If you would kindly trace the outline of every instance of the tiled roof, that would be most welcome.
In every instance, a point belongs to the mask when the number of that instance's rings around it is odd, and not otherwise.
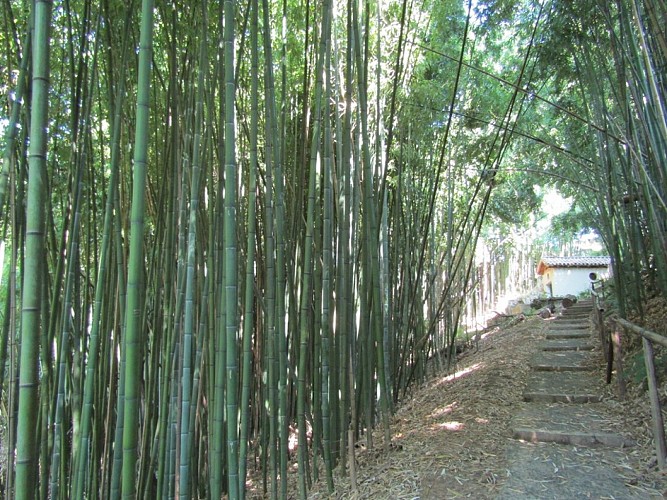
[[[537,274],[542,275],[547,268],[564,267],[607,267],[610,263],[610,257],[606,256],[592,257],[583,257],[542,257],[537,268]]]

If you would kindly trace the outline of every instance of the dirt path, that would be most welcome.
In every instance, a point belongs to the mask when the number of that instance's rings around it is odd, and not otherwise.
[[[511,424],[512,417],[524,408],[523,393],[530,370],[530,362],[544,336],[547,322],[539,318],[532,318],[512,328],[492,332],[481,339],[478,351],[466,353],[460,358],[456,373],[436,378],[417,391],[396,413],[393,424],[393,445],[389,453],[360,449],[357,455],[358,471],[357,492],[353,491],[347,477],[336,476],[336,498],[410,499],[491,498],[497,497],[511,474],[508,453],[513,443]],[[614,402],[610,390],[600,385],[619,421],[640,445],[614,454],[613,466],[627,485],[640,495],[655,496],[667,491],[667,478],[655,468],[650,440],[648,406],[638,409],[631,403],[622,404]],[[314,485],[310,498],[329,498],[323,485]]]

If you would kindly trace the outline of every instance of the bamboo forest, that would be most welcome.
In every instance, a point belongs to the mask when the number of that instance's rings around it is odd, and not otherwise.
[[[379,452],[392,446],[392,414],[410,392],[434,372],[447,372],[455,356],[456,343],[505,291],[531,286],[540,254],[572,254],[586,234],[597,239],[614,264],[614,288],[620,313],[641,306],[647,283],[667,297],[667,3],[663,0],[202,0],[1,0],[0,33],[0,231],[0,321],[0,483],[4,498],[244,498],[250,490],[267,498],[306,498],[316,482],[335,492],[335,471],[349,471],[358,439]],[[556,214],[556,199],[567,206]]]

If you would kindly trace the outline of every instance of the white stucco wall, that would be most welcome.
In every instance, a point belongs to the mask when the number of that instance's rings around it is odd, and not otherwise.
[[[551,284],[551,295],[557,297],[561,297],[568,294],[577,295],[582,292],[590,290],[590,283],[589,274],[594,271],[599,279],[608,277],[608,267],[582,268],[571,267],[573,268],[548,268],[543,275],[543,281],[545,290],[549,295],[549,284]]]

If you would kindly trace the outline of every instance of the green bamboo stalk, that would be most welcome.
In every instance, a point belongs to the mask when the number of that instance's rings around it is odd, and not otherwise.
[[[345,52],[344,77],[344,115],[341,123],[337,123],[337,128],[341,128],[339,177],[341,186],[339,187],[340,197],[338,212],[340,231],[337,269],[340,269],[340,277],[337,282],[339,302],[336,313],[340,316],[335,339],[339,339],[336,354],[339,368],[338,372],[340,391],[338,414],[338,440],[340,444],[340,468],[345,471],[347,456],[348,431],[356,418],[351,419],[351,390],[349,373],[352,369],[348,364],[353,331],[352,265],[350,248],[350,220],[353,212],[351,202],[351,188],[352,184],[351,173],[352,157],[351,138],[353,71],[354,38],[351,34],[352,10],[351,6],[352,2],[348,0],[346,29],[348,42]]]
[[[16,206],[22,206],[22,196],[16,192],[16,169],[10,169],[10,180],[9,205],[14,229],[11,250],[8,290],[8,318],[9,322],[7,334],[8,352],[7,410],[7,432],[6,441],[8,450],[15,450],[16,446],[17,415],[18,399],[19,364],[16,360],[19,356],[17,345],[17,319],[19,315],[17,308],[18,301],[17,297],[19,265],[19,254],[23,255],[23,243],[25,232]],[[15,479],[13,467],[8,467],[5,475],[6,483],[5,490],[8,496],[14,493],[14,485]]]
[[[250,412],[250,399],[252,368],[252,341],[254,321],[253,307],[255,279],[254,275],[256,234],[256,195],[257,187],[256,174],[258,166],[258,150],[259,108],[258,102],[259,90],[258,4],[257,0],[253,0],[251,7],[251,80],[250,138],[247,225],[244,310],[243,339],[242,388],[240,403],[241,413],[239,444],[239,498],[245,498],[245,489],[247,462],[248,432]],[[269,331],[268,342],[273,344],[273,334]],[[269,303],[268,307],[270,315],[273,304]],[[270,453],[274,458],[276,453]],[[267,284],[270,288],[272,283]]]
[[[32,56],[32,90],[27,207],[25,265],[24,269],[21,326],[21,338],[16,466],[16,498],[32,499],[37,485],[37,433],[39,386],[38,359],[40,332],[40,317],[42,306],[42,280],[44,272],[44,199],[45,195],[48,112],[50,34],[51,2],[47,0],[37,0],[34,5],[34,32]]]
[[[75,278],[75,265],[79,257],[80,210],[83,172],[83,166],[80,161],[74,181],[75,191],[73,198],[73,210],[74,214],[70,230],[71,236],[67,253],[67,268],[64,286],[64,293],[61,326],[62,330],[59,339],[58,370],[56,378],[56,396],[54,426],[54,443],[52,451],[50,478],[50,498],[59,498],[61,485],[64,488],[63,495],[68,497],[67,478],[64,465],[61,469],[61,451],[64,447],[65,432],[63,428],[65,397],[65,388],[68,372],[70,344],[69,340],[71,335],[72,321],[70,315],[72,311],[72,297]]]
[[[208,315],[206,351],[204,353],[205,362],[208,366],[204,374],[205,380],[203,390],[209,401],[206,435],[205,436],[208,449],[209,464],[202,464],[208,475],[207,479],[210,493],[212,475],[210,464],[214,450],[214,444],[213,439],[214,433],[212,428],[213,424],[214,410],[209,403],[215,392],[215,370],[217,331],[216,317],[219,311],[217,289],[217,277],[218,273],[217,256],[218,239],[216,213],[216,198],[208,201],[208,245],[206,265],[206,273],[211,276],[208,281],[208,298],[209,306],[207,310]],[[211,167],[208,174],[208,185],[215,186],[214,175],[218,162],[210,161]],[[215,113],[209,113],[209,130],[214,130]],[[208,90],[209,109],[215,109],[213,102],[213,90]],[[212,87],[214,82],[210,81]]]
[[[143,288],[145,193],[147,172],[151,69],[153,30],[153,0],[142,0],[138,77],[137,101],[132,193],[131,222],[129,244],[126,319],[126,327],[124,344],[125,380],[123,399],[124,404],[122,478],[122,498],[134,498],[136,494],[136,469],[139,423],[139,396],[143,371],[142,346],[143,342],[142,327],[142,292]]]
[[[365,65],[362,59],[361,47],[359,42],[361,38],[358,20],[352,22],[354,35],[357,40],[355,53],[356,67],[358,75],[358,89],[360,105],[361,132],[363,144],[362,151],[363,184],[364,227],[365,243],[368,254],[369,275],[367,281],[368,290],[372,293],[372,304],[373,310],[370,316],[372,320],[372,334],[375,340],[376,365],[378,380],[380,409],[383,426],[385,451],[387,452],[391,438],[389,422],[389,396],[384,365],[384,353],[382,335],[383,316],[380,285],[379,251],[377,238],[378,230],[377,218],[369,144],[369,136],[366,111],[367,103]],[[356,2],[353,2],[353,14],[356,14]]]
[[[68,233],[67,250],[63,254],[67,260],[63,286],[63,303],[60,322],[60,332],[58,337],[59,353],[57,358],[58,370],[55,377],[54,390],[55,407],[53,411],[54,433],[50,467],[50,497],[55,498],[71,495],[78,451],[80,429],[81,383],[80,379],[82,358],[80,354],[83,350],[80,333],[84,326],[76,323],[76,318],[82,316],[81,311],[87,310],[86,304],[82,304],[78,297],[78,276],[77,267],[82,259],[80,248],[82,247],[80,234],[82,222],[82,197],[84,177],[84,171],[88,166],[90,140],[88,123],[90,123],[92,94],[84,83],[84,77],[79,77],[72,84],[77,86],[71,92],[80,95],[81,103],[76,106],[72,121],[72,141],[77,145],[71,159],[71,163],[75,173],[72,179],[73,190],[72,201],[72,216]],[[99,43],[96,43],[90,65],[92,72],[90,84],[93,88],[96,84],[97,57],[99,53]],[[81,56],[79,60],[80,74],[87,68],[87,57]],[[66,435],[71,432],[72,449],[66,445]],[[65,415],[65,398],[69,398],[69,408],[67,421]],[[87,15],[83,17],[83,30],[88,29]],[[81,51],[88,51],[85,45]],[[70,389],[66,395],[66,385]]]
[[[223,258],[224,250],[219,252],[220,271],[217,278],[218,300],[218,310],[215,346],[215,371],[213,405],[213,415],[212,458],[210,462],[211,472],[211,494],[213,498],[221,498],[223,490],[223,466],[226,456],[224,442],[225,421],[224,423],[225,407],[226,354],[226,294],[224,278],[226,266]],[[218,221],[224,218],[217,212],[215,217]]]
[[[278,498],[278,467],[277,444],[279,440],[277,433],[278,418],[277,414],[278,396],[278,384],[279,376],[277,368],[278,342],[276,323],[276,254],[275,243],[276,237],[274,220],[275,216],[274,175],[274,141],[273,126],[267,125],[269,131],[266,135],[266,157],[265,180],[266,184],[265,195],[265,219],[264,228],[266,283],[264,292],[266,308],[265,320],[266,370],[268,374],[268,379],[264,390],[265,394],[266,408],[264,421],[268,431],[264,428],[265,440],[265,473],[270,473],[271,484],[270,491],[272,500]],[[266,112],[267,121],[271,120],[270,112]]]
[[[18,133],[19,127],[20,112],[26,90],[28,71],[28,64],[32,48],[32,41],[31,30],[28,30],[24,44],[24,51],[21,60],[16,90],[14,94],[10,95],[11,107],[11,112],[8,123],[5,130],[5,149],[3,157],[2,169],[0,171],[0,220],[4,219],[5,214],[4,209],[6,202],[10,171],[15,144]],[[32,15],[30,22],[32,26]]]
[[[205,82],[204,78],[207,59],[207,0],[202,0],[202,28],[200,44],[200,55],[194,118],[194,142],[192,152],[192,170],[190,186],[190,204],[187,245],[187,270],[185,287],[185,312],[183,330],[183,346],[181,358],[181,402],[180,441],[179,498],[184,499],[191,497],[191,451],[192,445],[191,426],[195,423],[191,418],[191,413],[193,374],[193,341],[195,316],[195,264],[197,221],[199,206],[199,197],[201,174],[201,133],[203,118],[203,99]]]
[[[127,269],[122,242],[122,233],[120,217],[114,217],[114,239],[115,246],[114,250],[116,263],[116,272],[118,280],[118,288],[120,296],[118,302],[119,328],[115,329],[120,332],[120,337],[116,339],[112,352],[120,348],[120,360],[118,366],[118,377],[116,413],[116,420],[114,432],[112,466],[110,482],[110,497],[115,500],[121,497],[122,481],[123,441],[124,428],[125,388],[126,373],[125,366],[126,362],[125,349],[126,315],[127,292],[126,281],[124,276]],[[120,190],[116,190],[116,195],[114,199],[114,210],[120,214]]]
[[[667,111],[665,108],[666,104],[655,79],[657,72],[651,59],[651,51],[649,50],[643,22],[643,18],[640,14],[636,0],[631,0],[631,4],[632,14],[631,18],[635,25],[638,41],[641,48],[638,55],[638,60],[643,67],[645,78],[645,85],[648,91],[646,93],[649,97],[650,108],[655,119],[651,121],[655,126],[656,130],[655,134],[656,138],[652,143],[656,150],[664,153],[667,140]]]
[[[228,478],[228,494],[230,500],[235,500],[240,497],[239,491],[238,438],[238,390],[239,372],[238,361],[238,318],[237,309],[238,295],[237,272],[237,236],[236,232],[237,208],[237,179],[235,123],[235,86],[234,63],[235,19],[235,3],[231,0],[224,0],[224,29],[225,125],[225,210],[223,239],[225,268],[225,308],[226,320],[225,325],[226,351],[226,384],[227,450]]]
[[[308,469],[307,458],[308,448],[307,444],[305,415],[306,411],[306,363],[308,356],[309,322],[309,313],[311,305],[313,261],[313,246],[317,168],[319,160],[323,86],[323,69],[330,36],[330,21],[328,3],[326,0],[323,4],[322,25],[315,72],[316,77],[313,118],[313,130],[310,140],[310,162],[308,178],[308,193],[307,212],[303,264],[299,319],[299,350],[297,380],[297,418],[298,436],[299,494],[301,498],[306,498]]]
[[[15,292],[12,287],[11,276],[10,272],[10,282],[7,287],[7,296],[5,301],[2,319],[2,330],[0,340],[0,366],[3,367],[7,366],[8,350],[10,336],[10,329],[12,318],[12,296]],[[0,263],[4,269],[4,260],[6,249],[4,242],[0,242],[0,254],[3,256],[0,259]],[[5,371],[3,368],[0,372],[0,388],[4,390],[6,381],[5,376]],[[3,279],[3,283],[5,282],[4,277],[4,273],[0,273]]]
[[[186,306],[187,265],[188,253],[188,224],[180,223],[177,230],[175,246],[177,254],[176,273],[175,307],[173,321],[174,348],[175,360],[172,366],[172,378],[181,379],[183,370],[184,342],[183,332],[184,310]],[[182,408],[183,388],[181,383],[172,393],[171,419],[175,438],[170,454],[176,457],[174,462],[170,462],[169,474],[174,477],[174,497],[179,495],[180,454],[183,443],[180,433],[182,422]],[[175,193],[178,208],[176,217],[179,222],[188,220],[187,203],[188,199],[187,192],[188,181],[191,177],[191,156],[185,152],[189,151],[192,146],[192,134],[187,127],[184,132],[182,152],[183,157],[177,166],[178,176],[181,180],[180,186]],[[191,106],[187,106],[184,120],[187,124],[190,120]],[[180,136],[175,139],[180,141]]]
[[[14,178],[14,173],[16,169],[12,169],[12,164],[15,160],[14,152],[16,139],[19,129],[18,124],[20,116],[20,111],[26,89],[29,55],[32,49],[32,31],[28,30],[24,46],[24,55],[21,60],[16,93],[10,98],[11,106],[11,114],[5,132],[5,149],[0,177],[0,220],[3,218],[7,195],[7,190],[10,184],[10,178]],[[15,308],[13,304],[16,292],[15,282],[16,276],[16,265],[11,265],[10,270],[9,284],[7,288],[7,293],[0,349],[0,367],[5,367],[8,357],[8,347],[14,342],[10,342],[10,336],[13,337],[15,317]],[[15,249],[18,241],[16,233],[21,233],[21,227],[14,221],[15,211],[11,202],[13,187],[9,194],[10,209],[9,218],[14,228],[14,239],[12,247],[12,262],[15,258]],[[0,388],[5,388],[5,370],[0,368]],[[6,482],[8,486],[7,493],[11,492],[12,479]],[[6,444],[8,449],[13,449],[14,443],[8,441]],[[3,240],[2,247],[2,254],[5,255],[6,249]],[[9,373],[16,364],[10,363],[8,371]],[[13,478],[11,471],[11,467],[7,469],[9,477]],[[33,24],[32,15],[28,23]]]
[[[280,476],[280,494],[275,479],[271,497],[287,498],[288,436],[289,429],[288,414],[288,350],[285,327],[286,322],[285,289],[286,280],[285,271],[285,215],[284,188],[282,136],[285,130],[284,121],[279,124],[275,91],[274,72],[269,0],[262,0],[262,17],[264,30],[263,36],[266,128],[267,194],[267,205],[265,229],[267,245],[267,281],[269,267],[272,263],[275,270],[274,284],[268,284],[267,297],[270,292],[275,296],[275,334],[277,348],[278,368],[277,380],[278,384],[278,449]],[[271,262],[274,256],[268,254],[270,238],[274,242],[275,254],[275,262]],[[284,76],[286,61],[283,57],[280,64]],[[285,32],[282,36],[283,55],[285,48]],[[269,210],[274,207],[274,215],[269,220]],[[267,318],[267,328],[270,332],[270,319]],[[284,100],[280,109],[286,110]],[[282,99],[286,99],[284,91]],[[272,312],[267,312],[269,318]],[[286,29],[285,22],[282,29]]]
[[[209,275],[203,276],[203,267],[200,271],[200,282],[202,282],[202,297],[200,311],[200,318],[197,341],[195,352],[193,383],[192,391],[193,399],[197,404],[191,405],[190,421],[196,423],[197,415],[202,413],[201,380],[201,375],[205,352],[204,347],[205,343],[208,339],[206,333],[206,327],[208,307],[208,295],[207,291],[211,279]],[[198,449],[196,448],[192,450],[192,456],[197,458],[194,469],[199,473],[193,478],[196,485],[205,484],[204,478],[206,477],[202,465],[206,462],[202,456],[205,446],[201,439],[201,429],[195,426],[190,432],[190,439],[195,446],[200,445]]]
[[[321,401],[322,391],[321,368],[322,364],[321,341],[322,284],[322,231],[323,221],[321,204],[316,202],[315,211],[315,223],[313,241],[312,307],[310,328],[312,333],[309,345],[309,362],[307,367],[306,376],[309,383],[312,433],[310,439],[312,451],[312,482],[319,482],[319,459],[323,448],[322,441],[322,417],[321,412],[322,406]],[[316,200],[322,200],[322,161],[320,153],[316,175]],[[319,147],[323,150],[323,144]],[[326,140],[323,135],[322,141]]]
[[[179,336],[177,319],[181,316],[182,306],[181,295],[184,279],[180,264],[176,270],[173,265],[168,267],[165,277],[165,282],[169,292],[167,296],[165,318],[175,318],[167,322],[166,341],[164,345],[163,362],[162,399],[161,403],[159,431],[160,440],[159,459],[157,478],[157,494],[159,498],[174,498],[176,487],[177,442],[178,384],[173,384],[172,379],[177,378],[179,358]],[[186,197],[181,196],[179,201],[179,183],[171,182],[168,196],[166,245],[165,258],[181,257],[182,252],[178,242],[183,225],[179,223]],[[176,42],[177,37],[176,22],[176,11],[172,15],[173,42],[168,54],[169,76],[168,110],[171,116],[180,116],[180,100],[178,93]],[[171,152],[170,165],[173,178],[178,179],[182,170],[181,149],[180,120],[174,120],[170,128],[169,140]],[[176,288],[170,285],[176,281]]]
[[[323,169],[322,173],[323,195],[322,262],[322,283],[321,344],[321,404],[323,443],[323,456],[328,489],[331,494],[334,490],[331,445],[330,390],[330,363],[331,309],[332,273],[333,258],[332,254],[333,224],[332,151],[332,141],[331,118],[328,113],[325,117],[325,126],[323,152]],[[330,58],[330,51],[327,50],[325,102],[330,102],[331,97]]]
[[[387,399],[388,410],[392,412],[391,377],[389,338],[388,295],[386,286],[387,276],[385,272],[388,261],[387,256],[387,194],[385,188],[386,177],[388,173],[383,156],[384,148],[384,135],[382,127],[376,127],[375,148],[375,175],[382,179],[379,194],[379,201],[380,217],[378,229],[379,244],[378,249],[380,253],[378,257],[380,269],[378,285],[380,289],[382,316],[382,321],[378,328],[382,328],[383,361],[383,369],[386,380],[385,384],[388,392]],[[382,99],[382,64],[376,64],[376,100],[375,111],[377,115],[376,121],[380,124],[383,120],[382,115],[383,104]],[[397,54],[397,75],[400,75],[400,62],[403,58],[402,48],[403,44],[404,14],[402,14],[401,29],[399,36]],[[376,9],[376,22],[378,34],[382,32],[382,4],[377,4]],[[378,60],[382,60],[382,48],[381,37],[377,37],[375,55]],[[390,111],[389,123],[394,122]],[[395,85],[401,78],[395,78]],[[389,133],[392,129],[392,125],[389,125]],[[405,13],[405,4],[403,8]]]
[[[107,272],[110,265],[113,212],[113,204],[116,197],[118,186],[120,155],[120,137],[124,88],[124,64],[127,51],[124,43],[121,65],[121,74],[116,95],[114,115],[111,122],[112,126],[110,169],[111,173],[108,186],[103,227],[99,268],[95,289],[95,297],[88,352],[89,358],[87,362],[85,372],[81,422],[81,431],[79,435],[78,452],[74,457],[75,469],[73,483],[73,498],[83,498],[86,491],[86,481],[89,465],[90,449],[91,445],[90,438],[93,421],[93,407],[95,399],[95,387],[100,347],[100,328],[102,328],[102,311],[107,305],[103,299],[107,282]],[[130,24],[126,18],[126,28]]]

